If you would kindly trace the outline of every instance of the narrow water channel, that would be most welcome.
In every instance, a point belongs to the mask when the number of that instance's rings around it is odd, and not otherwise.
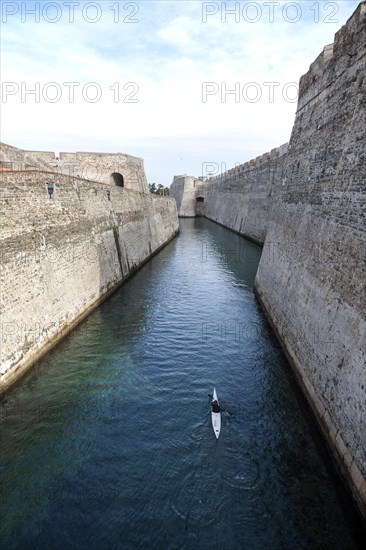
[[[159,253],[40,362],[19,386],[9,393],[1,404],[0,428],[1,432],[0,470],[1,494],[0,548],[120,549],[151,548],[271,549],[294,548],[334,548],[351,549],[360,547],[359,529],[353,505],[340,484],[324,446],[295,385],[285,359],[253,294],[253,283],[262,249],[206,219],[182,220],[180,236]],[[215,385],[222,405],[233,414],[224,416],[220,438],[216,441],[210,422],[208,395]]]

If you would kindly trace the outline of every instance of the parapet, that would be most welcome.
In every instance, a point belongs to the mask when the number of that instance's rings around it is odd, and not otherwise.
[[[55,162],[56,156],[55,152],[47,151],[39,151],[27,150],[26,153],[30,155],[32,157],[39,158],[45,161]]]
[[[98,181],[102,183],[122,186],[138,192],[148,193],[148,187],[142,158],[121,153],[63,152],[57,158],[54,152],[46,151],[27,151],[5,144],[0,144],[0,171],[43,170],[54,171],[68,176],[77,177],[92,181]]]
[[[114,153],[96,152],[92,152],[78,151],[76,152],[60,152],[59,156],[60,160],[73,159],[84,158],[92,156],[93,158],[97,158],[102,159],[108,157],[112,159],[116,159],[121,157],[126,158],[137,161],[143,161],[142,157],[138,157],[120,152]]]
[[[171,185],[175,187],[175,188],[180,187],[185,189],[192,188],[192,189],[198,187],[198,186],[203,187],[209,182],[208,178],[203,176],[199,177],[183,175],[176,175],[173,177],[173,181]]]
[[[273,149],[269,152],[263,154],[247,162],[230,169],[222,174],[212,177],[208,181],[208,183],[215,183],[234,176],[253,170],[257,169],[265,164],[270,161],[279,157],[281,157],[287,153],[289,144],[287,143]]]
[[[353,55],[353,54],[362,53],[362,51],[357,52],[357,45],[355,38],[360,32],[364,37],[366,33],[366,1],[362,1],[359,5],[356,10],[343,27],[335,34],[334,51],[335,56],[345,53]],[[363,41],[362,46],[365,47],[365,41]],[[351,48],[351,51],[346,48]],[[362,50],[362,47],[358,49]]]
[[[346,23],[335,35],[334,43],[329,45],[325,46],[322,52],[310,66],[309,71],[300,78],[298,112],[320,100],[324,99],[326,90],[333,77],[331,69],[337,64],[337,70],[342,71],[359,62],[360,58],[364,55],[364,51],[366,40],[366,2],[364,1],[359,4],[356,10]]]

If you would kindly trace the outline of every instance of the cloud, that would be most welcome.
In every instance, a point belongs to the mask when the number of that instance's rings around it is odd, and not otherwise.
[[[62,18],[52,25],[40,14],[39,24],[29,16],[23,24],[20,1],[18,14],[8,17],[2,28],[2,82],[14,82],[20,90],[1,102],[1,134],[3,140],[21,147],[34,149],[122,151],[146,157],[147,179],[166,184],[173,178],[175,166],[180,173],[180,158],[184,156],[184,172],[198,174],[200,167],[199,158],[220,162],[243,162],[289,139],[296,106],[284,93],[289,82],[297,82],[326,44],[332,42],[334,34],[352,13],[358,1],[340,2],[296,2],[301,9],[301,18],[292,24],[288,19],[297,16],[291,10],[283,12],[286,2],[277,3],[272,15],[259,3],[262,11],[260,19],[253,24],[254,12],[242,12],[247,2],[240,2],[240,18],[227,14],[225,23],[221,6],[233,9],[235,2],[212,3],[219,11],[203,22],[201,2],[100,2],[100,20],[92,24],[88,19],[95,16],[94,11],[82,12],[87,3],[81,1],[72,23],[63,1],[59,2]],[[203,102],[204,82],[210,82],[216,91]],[[38,97],[26,92],[39,85]],[[75,82],[73,102],[70,98],[70,82]],[[256,85],[260,93],[256,102],[252,101]],[[61,91],[61,96],[55,103],[51,99]],[[125,19],[139,20],[133,24]],[[26,2],[28,8],[36,3]],[[92,99],[99,93],[98,102]],[[270,98],[270,84],[274,94]]]
[[[157,36],[165,42],[172,45],[177,47],[186,49],[192,47],[195,42],[194,39],[190,20],[187,16],[183,16],[175,19],[167,26],[163,28],[158,31]]]

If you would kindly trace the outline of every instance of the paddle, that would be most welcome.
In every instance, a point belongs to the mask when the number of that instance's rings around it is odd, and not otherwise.
[[[220,405],[220,412],[224,412],[230,415],[230,416],[234,416],[234,413],[232,413],[229,411],[225,409],[223,409]],[[208,393],[208,397],[212,399],[213,399],[213,395],[209,394]]]

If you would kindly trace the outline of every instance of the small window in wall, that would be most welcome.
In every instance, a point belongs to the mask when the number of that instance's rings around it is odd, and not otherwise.
[[[204,201],[204,197],[197,197],[196,200],[197,203],[203,203]]]
[[[113,183],[117,186],[122,187],[124,187],[124,179],[122,175],[122,174],[115,172],[111,174],[111,183]]]

